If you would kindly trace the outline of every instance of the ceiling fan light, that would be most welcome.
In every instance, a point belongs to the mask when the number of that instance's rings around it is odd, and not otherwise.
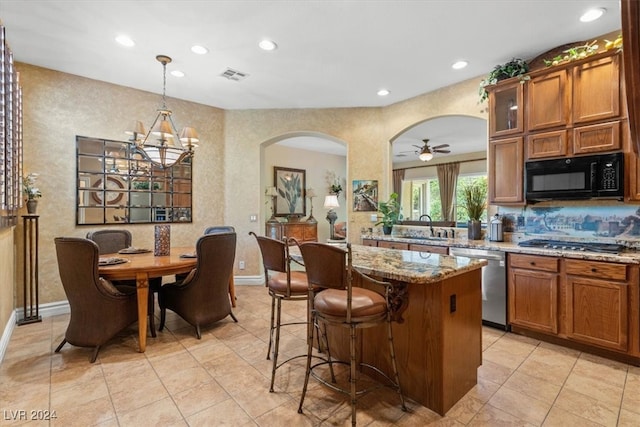
[[[419,159],[422,161],[429,161],[433,158],[433,154],[430,152],[426,151],[419,153]]]

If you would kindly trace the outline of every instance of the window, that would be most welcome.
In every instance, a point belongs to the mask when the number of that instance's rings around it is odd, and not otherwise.
[[[443,221],[439,188],[439,183],[437,178],[430,178],[402,182],[404,187],[408,190],[406,186],[410,186],[411,202],[410,216],[405,214],[406,219],[418,220],[421,215],[427,214],[431,217],[433,221]],[[460,206],[461,195],[461,191],[464,186],[474,182],[478,182],[487,190],[487,178],[486,174],[467,174],[458,176],[456,192],[456,200],[454,204],[454,209],[456,221],[462,225],[466,224],[468,220],[466,210]],[[481,219],[485,223],[487,220],[486,209]]]

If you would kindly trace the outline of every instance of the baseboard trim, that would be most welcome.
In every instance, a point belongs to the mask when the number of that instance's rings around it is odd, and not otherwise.
[[[12,312],[8,321],[4,328],[2,335],[0,339],[0,364],[3,360],[7,349],[14,329],[15,329],[17,321],[16,320],[16,316],[15,312],[16,311]]]
[[[234,284],[237,285],[264,285],[264,276],[260,275],[258,276],[234,276]]]

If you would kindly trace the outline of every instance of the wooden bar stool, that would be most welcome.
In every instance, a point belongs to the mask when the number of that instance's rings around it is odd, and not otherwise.
[[[273,357],[271,382],[269,391],[274,392],[274,383],[276,370],[281,366],[291,360],[301,357],[306,357],[306,354],[294,356],[278,364],[280,333],[281,326],[305,324],[309,322],[295,322],[281,323],[281,307],[282,301],[303,301],[308,299],[308,285],[306,273],[302,271],[296,271],[291,269],[292,262],[302,265],[289,256],[289,245],[283,241],[257,235],[253,232],[248,233],[256,238],[262,255],[266,286],[272,299],[269,343],[267,355],[267,360]]]
[[[356,426],[356,403],[358,396],[383,385],[357,391],[357,370],[365,368],[373,370],[376,374],[383,377],[400,396],[402,410],[407,411],[400,386],[393,342],[389,299],[391,284],[375,280],[353,269],[351,245],[347,244],[346,250],[334,245],[318,243],[304,243],[299,246],[307,272],[308,284],[308,302],[311,319],[308,328],[308,348],[306,374],[298,412],[301,414],[310,375],[332,389],[350,395],[352,425]],[[376,326],[387,323],[390,357],[394,380],[378,368],[367,363],[357,362],[356,341],[357,330]],[[312,365],[311,361],[313,348],[313,331],[327,330],[326,326],[349,328],[349,362],[332,360],[330,355],[325,359]],[[333,371],[331,369],[331,382],[327,381],[314,372],[315,368],[327,365],[331,366],[335,364],[345,364],[349,366],[349,389],[340,387],[335,382]],[[367,287],[353,287],[354,276],[358,276],[359,283]],[[380,292],[372,289],[380,287]],[[320,323],[326,327],[320,329]]]

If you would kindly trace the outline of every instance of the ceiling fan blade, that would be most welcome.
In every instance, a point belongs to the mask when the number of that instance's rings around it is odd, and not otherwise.
[[[431,147],[432,149],[436,149],[445,148],[449,147],[449,144],[442,144],[440,145]]]
[[[452,152],[450,150],[436,149],[432,149],[432,152],[439,153],[448,153]]]

